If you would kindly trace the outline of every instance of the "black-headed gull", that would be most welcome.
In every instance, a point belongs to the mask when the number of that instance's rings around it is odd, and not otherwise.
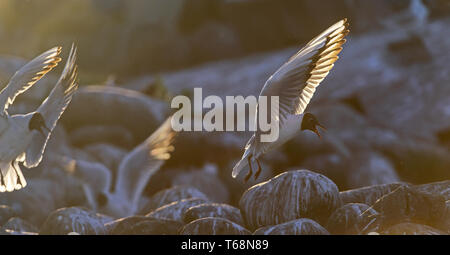
[[[72,46],[66,65],[58,81],[48,97],[44,101],[36,111],[25,114],[19,114],[10,116],[6,111],[9,105],[12,104],[17,95],[24,92],[34,84],[55,66],[61,60],[58,56],[61,51],[61,47],[55,47],[45,52],[28,63],[13,75],[9,83],[0,93],[0,114],[0,192],[11,191],[18,190],[26,186],[26,181],[19,166],[19,162],[23,162],[24,166],[28,168],[36,167],[42,159],[46,144],[54,127],[71,100],[73,94],[77,88],[76,78],[77,74],[76,57],[76,48]]]
[[[170,154],[174,149],[173,143],[176,134],[171,125],[171,116],[165,122],[144,141],[123,157],[117,169],[117,177],[115,182],[113,191],[111,192],[112,179],[111,173],[106,167],[101,164],[77,161],[72,174],[86,183],[85,190],[88,198],[88,202],[94,210],[116,217],[123,217],[133,215],[137,212],[141,196],[151,176],[158,171],[164,162],[170,158]]]
[[[323,127],[312,113],[304,113],[305,109],[310,101],[317,87],[328,74],[337,59],[342,47],[346,40],[343,38],[349,33],[347,19],[343,19],[333,25],[309,42],[276,71],[266,82],[260,94],[269,98],[272,96],[278,96],[278,115],[271,117],[278,123],[279,131],[279,135],[277,140],[273,142],[262,142],[260,138],[263,132],[257,129],[246,145],[243,156],[233,169],[232,176],[235,177],[249,164],[249,171],[245,179],[246,182],[252,175],[252,162],[256,161],[258,168],[255,174],[255,180],[259,176],[261,169],[258,159],[261,155],[283,144],[294,136],[301,130],[310,130],[321,136],[316,126]]]

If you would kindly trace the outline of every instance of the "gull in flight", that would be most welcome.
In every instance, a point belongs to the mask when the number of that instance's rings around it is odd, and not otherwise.
[[[46,145],[51,133],[60,117],[70,102],[72,97],[78,86],[76,82],[77,71],[76,60],[76,47],[73,45],[64,69],[58,81],[48,97],[44,101],[36,111],[25,114],[19,114],[10,116],[7,111],[9,105],[11,105],[16,97],[31,87],[47,73],[55,67],[61,60],[58,56],[61,51],[61,47],[55,47],[45,52],[32,60],[16,72],[10,80],[8,84],[0,93],[0,135],[0,192],[19,190],[27,185],[26,181],[20,169],[19,162],[23,162],[23,165],[28,168],[36,167],[42,159]]]
[[[123,157],[117,169],[117,177],[115,183],[112,183],[111,171],[101,164],[92,164],[88,165],[87,162],[76,161],[74,169],[70,170],[74,176],[82,180],[88,185],[84,187],[90,206],[95,210],[116,217],[123,217],[133,215],[137,212],[142,194],[146,186],[152,175],[158,171],[165,161],[169,159],[171,154],[174,150],[174,141],[176,134],[171,125],[171,116],[165,122],[144,141]]]
[[[278,122],[279,130],[279,134],[278,139],[274,142],[261,142],[260,136],[264,133],[257,129],[253,135],[246,144],[243,156],[233,169],[232,174],[234,178],[249,164],[249,171],[245,179],[245,183],[252,175],[252,163],[256,162],[258,167],[254,177],[257,179],[261,171],[261,167],[258,158],[263,154],[283,144],[295,136],[298,131],[310,130],[320,136],[317,126],[325,129],[313,114],[309,113],[305,113],[305,109],[313,96],[316,89],[332,68],[340,53],[343,45],[346,41],[344,37],[349,33],[347,19],[343,19],[336,23],[314,38],[277,70],[266,82],[259,96],[265,96],[269,99],[273,96],[278,96],[278,115],[271,117]]]

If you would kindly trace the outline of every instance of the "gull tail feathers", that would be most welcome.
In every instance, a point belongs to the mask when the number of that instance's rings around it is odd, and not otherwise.
[[[248,164],[248,157],[250,156],[250,152],[254,150],[253,147],[255,136],[253,135],[247,143],[245,147],[245,151],[244,154],[241,159],[234,167],[232,173],[232,177],[235,178],[239,175],[239,174]],[[254,158],[251,159],[251,160],[253,164]]]
[[[234,167],[232,173],[232,177],[235,178],[236,178],[245,167],[247,167],[248,163],[248,155],[245,155]]]
[[[4,191],[10,192],[16,190],[18,190],[24,188],[27,184],[19,165],[17,161],[13,161],[11,162],[1,162],[0,165],[0,192],[6,192]]]

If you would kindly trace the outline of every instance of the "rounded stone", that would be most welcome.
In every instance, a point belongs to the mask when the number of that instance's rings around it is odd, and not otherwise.
[[[326,229],[316,222],[310,219],[302,218],[303,219],[298,219],[283,223],[278,225],[262,227],[258,229],[254,232],[254,235],[329,235],[329,233]]]
[[[223,218],[211,217],[207,217],[209,218],[204,218],[193,221],[183,227],[180,231],[180,235],[249,235],[252,233],[243,227],[233,222]]]
[[[253,186],[244,193],[239,203],[240,208],[244,215],[248,228],[253,229],[270,225],[276,225],[293,220],[301,218],[310,218],[320,223],[324,223],[335,209],[341,206],[341,201],[338,189],[335,183],[323,175],[306,170],[297,170],[283,173],[273,178],[266,182]]]
[[[373,220],[377,220],[372,216],[377,214],[377,212],[366,204],[356,203],[350,203],[341,207],[334,212],[333,213],[328,220],[327,229],[333,234],[339,234],[341,235],[345,234],[349,235],[362,234],[369,232],[370,228],[370,224]]]

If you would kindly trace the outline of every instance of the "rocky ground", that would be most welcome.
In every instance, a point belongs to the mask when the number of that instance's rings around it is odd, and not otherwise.
[[[178,134],[175,141],[175,151],[161,169],[150,176],[145,174],[145,168],[129,181],[133,184],[140,180],[147,184],[135,206],[111,194],[136,194],[133,188],[117,190],[114,183],[132,168],[121,164],[134,148],[151,134],[172,112],[169,103],[172,96],[182,94],[190,96],[194,87],[203,87],[203,95],[257,95],[265,80],[300,47],[284,48],[286,40],[297,41],[308,40],[285,24],[303,24],[305,17],[281,24],[284,28],[277,37],[280,41],[260,45],[254,53],[247,49],[257,40],[268,39],[267,35],[247,32],[257,30],[258,22],[249,23],[248,27],[236,26],[230,16],[232,2],[251,5],[250,1],[210,1],[217,12],[176,29],[184,33],[175,35],[189,37],[187,52],[193,52],[203,37],[212,37],[223,44],[209,43],[219,47],[221,54],[234,55],[234,59],[220,60],[177,70],[112,79],[104,84],[82,84],[52,135],[42,163],[35,169],[23,170],[29,184],[24,190],[0,194],[0,225],[2,234],[310,234],[450,234],[450,86],[450,40],[450,20],[445,1],[423,1],[421,8],[409,4],[416,1],[398,1],[398,6],[375,4],[371,7],[393,15],[386,19],[365,20],[366,14],[352,1],[346,1],[345,12],[356,20],[340,58],[330,74],[319,87],[308,109],[328,128],[322,140],[311,133],[303,132],[278,150],[264,156],[262,160],[263,173],[258,179],[243,183],[243,176],[231,179],[231,169],[240,157],[250,132],[186,132]],[[56,80],[57,74],[48,75],[20,98],[10,111],[22,112],[36,108]],[[2,56],[0,60],[0,80],[2,84],[25,62],[19,58]],[[202,44],[205,54],[195,61],[180,54],[180,63],[191,63],[224,58]],[[330,24],[319,19],[312,22],[310,37]],[[202,8],[204,1],[191,1],[185,7],[195,11]],[[116,1],[96,1],[98,9]],[[217,30],[226,34],[226,41],[215,38]],[[186,18],[188,12],[181,9],[173,15]],[[159,61],[161,48],[155,47],[153,56]],[[303,3],[303,7],[314,10],[314,4]],[[172,54],[183,52],[178,44]],[[112,4],[108,12],[120,9]],[[133,170],[143,162],[135,160]],[[284,1],[288,9],[294,2]],[[137,206],[132,214],[127,208]],[[261,1],[263,6],[273,1]],[[148,56],[134,59],[140,62]],[[149,66],[141,62],[143,70]],[[294,17],[288,11],[286,17]],[[425,8],[427,15],[420,14]]]

